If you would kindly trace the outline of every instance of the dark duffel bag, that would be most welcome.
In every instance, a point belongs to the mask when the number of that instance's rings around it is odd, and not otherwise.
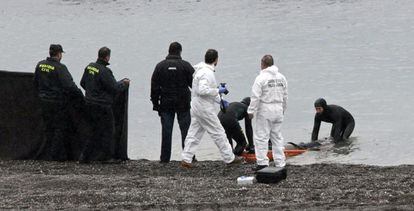
[[[256,172],[256,178],[257,182],[262,183],[268,183],[266,184],[273,183],[277,183],[287,177],[287,172],[286,168],[274,167],[266,167]]]

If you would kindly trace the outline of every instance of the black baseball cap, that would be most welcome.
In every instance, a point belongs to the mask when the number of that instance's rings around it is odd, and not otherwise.
[[[49,48],[49,52],[59,53],[60,52],[65,53],[63,50],[62,46],[59,44],[51,44]]]

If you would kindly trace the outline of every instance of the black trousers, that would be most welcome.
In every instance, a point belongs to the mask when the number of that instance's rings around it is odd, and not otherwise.
[[[245,136],[243,131],[239,123],[236,119],[224,118],[219,118],[222,125],[225,130],[226,135],[229,142],[233,149],[233,139],[237,144],[233,151],[235,155],[236,155],[240,156],[244,150],[247,144]]]
[[[63,102],[55,101],[41,100],[42,115],[44,126],[44,132],[46,141],[43,147],[43,153],[39,158],[45,160],[62,161],[67,160],[70,152],[71,152],[69,140],[67,134],[69,128],[70,122],[70,117],[68,113],[68,109],[67,105]]]
[[[177,113],[177,117],[179,126],[181,133],[181,144],[183,149],[184,147],[184,143],[190,126],[191,120],[191,118],[190,111],[181,112],[167,111],[162,111],[164,112],[159,112],[159,115],[161,119],[162,129],[162,135],[161,152],[160,161],[163,162],[169,162],[170,160],[171,155],[172,135],[173,127],[175,116]]]
[[[108,105],[101,105],[89,103],[86,103],[86,110],[89,115],[88,121],[91,127],[92,132],[83,148],[81,156],[78,160],[85,161],[105,161],[114,158],[114,120],[114,116],[112,106]]]

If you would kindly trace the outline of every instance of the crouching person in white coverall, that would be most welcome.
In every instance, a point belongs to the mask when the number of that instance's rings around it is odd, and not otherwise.
[[[226,92],[226,88],[221,86],[218,88],[214,74],[218,59],[218,52],[213,49],[209,49],[205,55],[205,62],[202,62],[194,66],[195,71],[193,77],[192,88],[191,117],[191,123],[185,142],[185,146],[182,155],[181,167],[186,168],[193,168],[191,162],[203,135],[206,131],[209,134],[217,146],[225,163],[230,164],[237,163],[241,163],[242,159],[234,155],[231,147],[226,137],[225,131],[220,122],[217,116],[217,112],[220,102],[220,98],[219,94]]]
[[[250,118],[256,117],[256,125],[254,135],[254,141],[257,164],[254,170],[259,170],[265,167],[269,166],[269,160],[267,156],[269,138],[272,143],[272,150],[274,162],[276,167],[285,167],[284,142],[281,132],[281,127],[284,117],[284,113],[286,109],[288,95],[286,78],[280,73],[275,65],[271,55],[265,55],[261,61],[261,69],[260,73],[256,78],[252,88],[251,102],[247,112]]]

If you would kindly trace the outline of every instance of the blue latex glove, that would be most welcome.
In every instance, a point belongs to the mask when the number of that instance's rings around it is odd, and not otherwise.
[[[224,86],[219,86],[219,94],[222,94],[228,92],[227,88]]]
[[[225,100],[222,100],[222,103],[225,109],[226,108],[229,106],[229,102]]]

